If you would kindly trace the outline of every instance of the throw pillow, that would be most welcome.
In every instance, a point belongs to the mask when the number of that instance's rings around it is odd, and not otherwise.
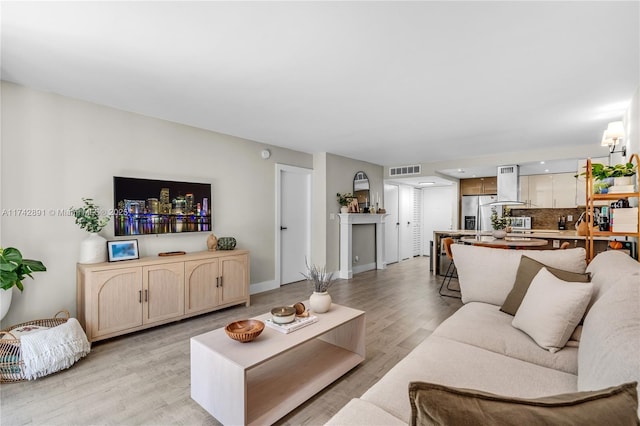
[[[600,425],[604,424],[619,425],[638,425],[637,413],[638,397],[635,382],[596,391],[579,392],[529,399],[502,396],[482,391],[449,387],[442,385],[420,382],[410,382],[409,387],[409,397],[412,411],[410,422],[411,426],[424,425],[537,425]]]
[[[577,273],[555,268],[548,266],[529,257],[522,255],[518,269],[515,281],[512,289],[505,300],[500,309],[501,311],[511,315],[515,315],[529,287],[532,280],[537,274],[541,268],[546,267],[548,271],[561,280],[575,282],[590,282],[591,277],[589,273]]]
[[[533,279],[521,304],[512,321],[512,325],[529,335],[538,345],[552,352],[556,352],[564,347],[581,319],[591,298],[592,290],[592,283],[579,283],[563,281],[556,277],[543,267]]]

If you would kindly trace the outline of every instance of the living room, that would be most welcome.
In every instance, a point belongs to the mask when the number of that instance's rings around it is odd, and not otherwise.
[[[3,214],[0,224],[0,245],[20,248],[26,257],[43,260],[48,270],[27,281],[24,292],[16,292],[2,327],[36,318],[46,318],[63,308],[76,315],[76,266],[80,242],[86,235],[63,210],[80,204],[83,197],[93,198],[103,209],[113,207],[113,176],[207,182],[212,186],[213,231],[219,236],[235,236],[239,247],[250,252],[250,293],[278,288],[276,246],[276,164],[284,164],[313,170],[311,260],[333,272],[339,269],[338,221],[329,217],[339,211],[335,193],[351,192],[354,173],[365,170],[373,193],[383,193],[389,167],[419,162],[424,176],[437,175],[441,169],[569,158],[599,157],[607,150],[598,144],[607,122],[624,119],[629,123],[628,152],[640,153],[638,114],[638,9],[632,1],[624,13],[597,2],[581,18],[591,23],[579,25],[580,36],[606,39],[600,44],[575,45],[593,52],[586,55],[605,81],[595,80],[597,73],[588,74],[593,92],[569,84],[579,79],[588,62],[575,60],[576,64],[557,64],[561,54],[556,50],[542,69],[563,65],[555,78],[536,78],[520,69],[513,98],[502,92],[503,113],[515,108],[522,120],[540,110],[547,111],[534,122],[506,122],[485,116],[476,97],[488,99],[494,89],[488,85],[477,93],[457,75],[448,100],[441,96],[432,102],[448,110],[449,122],[437,124],[429,117],[402,109],[385,125],[375,122],[415,94],[426,99],[441,81],[423,81],[429,90],[398,83],[394,99],[385,99],[379,91],[385,75],[370,77],[345,71],[346,80],[359,87],[347,93],[356,100],[343,106],[339,93],[331,92],[329,101],[318,92],[308,93],[313,82],[291,79],[278,84],[295,86],[304,104],[322,103],[326,111],[289,119],[292,134],[307,145],[294,145],[287,124],[275,129],[277,116],[296,111],[289,98],[253,99],[237,106],[230,88],[237,87],[239,97],[249,90],[259,95],[271,82],[261,79],[247,54],[244,74],[223,70],[219,74],[230,79],[186,86],[185,92],[203,91],[202,99],[183,100],[178,85],[163,84],[159,64],[145,55],[143,46],[126,39],[125,25],[102,36],[115,38],[115,45],[103,47],[97,34],[85,40],[94,53],[68,57],[53,47],[68,36],[53,37],[63,27],[62,14],[89,27],[102,21],[95,16],[110,10],[108,16],[130,16],[135,25],[144,6],[73,12],[77,6],[49,2],[48,6],[3,2],[2,127],[1,210],[9,212],[24,208],[44,211],[36,216]],[[140,257],[178,250],[189,252],[206,250],[206,233],[146,236],[139,238]],[[347,11],[326,10],[314,25],[345,35],[364,30],[359,27],[346,31],[361,9]],[[446,38],[462,22],[495,14],[494,5],[487,9],[448,11],[446,17],[459,16],[449,28],[435,36]],[[117,69],[105,68],[110,83],[92,85],[90,63],[97,67],[111,55],[130,59]],[[367,126],[367,133],[352,135],[341,127],[334,146],[321,144],[325,119],[329,127],[351,121],[355,132]],[[349,51],[329,58],[338,61],[322,71],[330,83],[346,66],[359,44]],[[446,132],[461,122],[479,123],[473,135],[448,137]],[[376,98],[385,113],[358,117],[346,113],[362,109]],[[593,24],[610,15],[623,20],[605,35]],[[375,65],[398,62],[402,56],[389,53],[399,48],[380,45],[386,53]],[[550,85],[546,100],[527,106],[537,88]],[[267,66],[275,72],[296,62],[295,58],[279,63],[273,54]],[[311,12],[296,4],[292,20],[319,13],[317,3]],[[577,99],[572,109],[560,110],[554,104],[565,98]],[[232,17],[252,16],[251,23],[257,25],[261,17],[247,11],[235,10]],[[213,70],[180,74],[183,84]],[[416,135],[405,130],[410,122],[427,122]],[[562,9],[552,23],[570,27],[567,20],[555,20],[575,13]],[[218,41],[230,35],[239,36],[244,26],[220,32]],[[590,116],[614,102],[626,102],[613,111],[600,111],[597,120]],[[383,23],[387,10],[377,10],[371,25]],[[473,68],[476,75],[484,73],[470,61],[450,61]],[[115,239],[111,224],[102,231],[105,239]],[[545,33],[547,25],[541,22],[527,28]],[[255,123],[243,133],[235,133],[242,122]],[[267,106],[281,102],[284,107],[272,114]],[[404,148],[398,140],[413,140],[415,146]],[[555,15],[542,9],[536,19]],[[158,37],[169,29],[161,20]],[[260,38],[261,32],[245,44],[245,49]],[[374,92],[372,98],[358,99],[361,93]],[[184,18],[194,26],[200,22],[193,16]],[[47,84],[53,76],[60,78],[57,86]],[[189,105],[211,105],[201,112]],[[166,61],[192,63],[177,56]],[[397,10],[398,16],[408,18],[408,10]],[[296,132],[299,127],[307,127],[306,136]],[[123,97],[132,100],[128,106],[119,103]],[[417,110],[426,106],[419,102],[411,105]],[[79,43],[82,39],[73,33],[69,37]],[[139,100],[145,99],[148,109],[142,109]],[[288,15],[282,11],[274,17],[282,19]],[[261,154],[267,149],[271,155],[265,160]],[[437,43],[422,48],[437,50]],[[574,7],[590,7],[578,1]],[[384,31],[374,39],[380,43]],[[298,55],[305,48],[296,45]],[[496,131],[498,120],[504,127]]]

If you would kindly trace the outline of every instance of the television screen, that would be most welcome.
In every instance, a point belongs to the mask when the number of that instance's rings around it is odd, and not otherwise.
[[[114,177],[114,228],[116,236],[211,231],[211,184],[144,179],[125,177]]]

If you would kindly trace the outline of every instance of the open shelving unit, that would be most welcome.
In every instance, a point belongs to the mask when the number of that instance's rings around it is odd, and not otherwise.
[[[586,168],[586,196],[587,218],[594,218],[595,203],[599,201],[615,201],[625,198],[634,198],[640,201],[640,172],[636,172],[635,192],[623,193],[594,194],[594,188],[591,159],[588,158]],[[618,232],[594,230],[590,225],[588,231],[586,238],[586,259],[588,263],[592,260],[595,255],[594,248],[594,237],[632,237],[636,238],[636,244],[640,239],[640,208],[638,211],[638,226],[635,232]],[[634,163],[638,166],[639,160],[638,154],[633,153],[628,161]],[[638,251],[637,247],[635,257],[638,261]]]

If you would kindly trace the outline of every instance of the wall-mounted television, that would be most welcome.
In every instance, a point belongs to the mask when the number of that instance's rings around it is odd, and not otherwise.
[[[113,180],[114,196],[114,232],[116,236],[194,232],[202,232],[211,231],[211,184],[145,179],[115,176]]]

